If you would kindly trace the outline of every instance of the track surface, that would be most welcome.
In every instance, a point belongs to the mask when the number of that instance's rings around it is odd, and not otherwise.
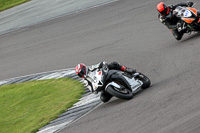
[[[61,131],[61,133],[102,133],[106,132],[113,133],[192,133],[200,133],[200,97],[199,99],[200,91],[200,34],[194,34],[189,36],[185,35],[181,41],[176,41],[167,28],[162,25],[157,18],[156,4],[160,1],[150,0],[120,0],[120,1],[101,7],[88,10],[78,14],[71,15],[33,26],[0,36],[1,43],[0,46],[0,62],[1,80],[7,78],[40,72],[74,67],[77,63],[82,62],[88,65],[94,64],[104,60],[109,62],[114,60],[129,67],[135,68],[150,77],[153,83],[152,87],[135,96],[135,98],[129,101],[125,101],[113,98],[110,102],[102,105],[84,117],[75,122]],[[166,4],[175,4],[173,0],[166,0]],[[200,7],[200,2],[196,1],[196,8]],[[175,1],[180,3],[180,0]]]

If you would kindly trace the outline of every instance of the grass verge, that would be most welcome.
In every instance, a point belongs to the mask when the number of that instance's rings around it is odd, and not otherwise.
[[[85,92],[84,87],[79,81],[67,78],[63,78],[59,79],[53,79],[36,81],[32,81],[21,83],[6,85],[0,86],[0,133],[32,133],[38,131],[38,129],[44,126],[54,119],[60,114],[62,113],[68,108],[72,107],[73,104],[76,103]]]
[[[0,0],[0,11],[2,11],[13,7],[21,4],[27,2],[31,0]]]

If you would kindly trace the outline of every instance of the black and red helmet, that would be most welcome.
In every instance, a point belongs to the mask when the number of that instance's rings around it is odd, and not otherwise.
[[[157,5],[157,9],[160,14],[164,16],[167,16],[169,13],[169,8],[165,3],[161,2]]]
[[[86,65],[81,63],[82,64],[78,64],[75,68],[75,71],[78,76],[82,78],[85,78],[87,74],[87,70]]]

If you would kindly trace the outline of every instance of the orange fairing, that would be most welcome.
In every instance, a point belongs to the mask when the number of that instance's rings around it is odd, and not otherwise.
[[[200,18],[199,17],[198,24],[200,22]]]
[[[187,7],[187,9],[189,9],[191,11],[197,16],[197,10],[195,8]]]
[[[196,19],[188,18],[183,18],[181,19],[190,24],[191,23]]]

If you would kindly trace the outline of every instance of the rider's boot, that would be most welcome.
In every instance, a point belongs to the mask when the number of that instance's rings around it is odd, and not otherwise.
[[[184,32],[185,31],[180,31],[179,33],[177,29],[174,29],[173,28],[172,33],[174,36],[176,40],[181,40],[183,36]]]
[[[100,95],[100,98],[104,103],[109,101],[113,96],[106,92],[107,91],[102,91]]]

